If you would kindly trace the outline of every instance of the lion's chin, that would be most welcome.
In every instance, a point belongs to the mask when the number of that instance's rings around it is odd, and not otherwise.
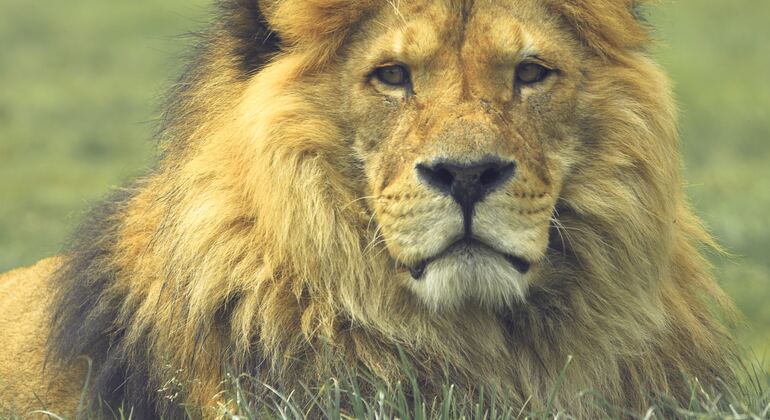
[[[436,311],[449,311],[458,308],[467,302],[474,302],[488,308],[497,308],[508,306],[517,301],[523,301],[526,293],[526,276],[529,270],[529,263],[517,257],[504,255],[482,244],[465,242],[454,245],[437,257],[422,263],[411,271],[412,277],[418,277],[410,281],[410,286],[414,292],[427,306]]]

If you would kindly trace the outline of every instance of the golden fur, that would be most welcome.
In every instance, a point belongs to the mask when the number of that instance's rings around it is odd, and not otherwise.
[[[24,413],[45,408],[44,402],[56,403],[61,415],[69,416],[73,415],[78,405],[81,392],[79,385],[85,377],[84,361],[74,363],[71,368],[56,371],[48,370],[44,375],[46,339],[48,335],[46,321],[50,311],[51,301],[51,292],[48,282],[60,263],[57,259],[47,259],[30,268],[15,270],[0,276],[0,333],[0,344],[3,348],[0,352],[0,419],[12,413]]]
[[[1,278],[0,306],[28,315],[26,323],[0,317],[0,355],[0,372],[10,384],[10,393],[0,388],[0,399],[20,399],[22,382],[33,376],[39,389],[51,386],[38,369],[47,347],[56,371],[67,371],[81,353],[94,359],[93,394],[114,403],[125,401],[147,415],[170,412],[185,402],[204,407],[216,405],[226,369],[248,372],[282,390],[336,373],[341,366],[357,366],[390,383],[401,378],[399,345],[429,392],[448,378],[468,393],[481,385],[503,390],[512,403],[542,408],[569,355],[574,358],[553,406],[584,415],[600,410],[578,395],[588,388],[613,405],[644,411],[657,394],[688,398],[685,375],[710,385],[731,381],[728,336],[711,311],[730,307],[698,249],[711,241],[687,206],[681,188],[674,108],[666,78],[646,54],[647,32],[635,12],[639,4],[629,0],[443,0],[439,1],[271,0],[256,6],[226,1],[223,24],[215,27],[169,106],[158,168],[96,210],[54,274],[48,264]],[[450,255],[431,264],[422,281],[411,279],[408,268],[450,246],[462,228],[462,214],[452,199],[426,186],[415,173],[415,165],[440,158],[469,163],[492,155],[517,163],[514,178],[475,207],[474,234],[490,246],[469,258]],[[519,61],[535,57],[557,70],[536,86],[517,86],[514,77]],[[407,89],[383,85],[370,75],[373,69],[393,62],[409,66],[413,84]],[[57,382],[47,402],[53,409],[75,410],[80,382]],[[503,252],[531,261],[532,269],[521,275],[503,262]],[[262,38],[264,51],[252,52],[232,28]],[[54,304],[47,346],[48,316],[29,300]],[[35,351],[18,349],[30,329]],[[182,394],[172,401],[155,391],[169,388]]]

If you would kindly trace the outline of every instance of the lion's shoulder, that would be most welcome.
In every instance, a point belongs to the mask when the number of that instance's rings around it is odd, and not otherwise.
[[[63,265],[63,257],[57,256],[41,260],[30,266],[15,269],[0,275],[0,301],[7,297],[14,296],[18,296],[20,289],[26,290],[30,293],[39,294],[48,288],[47,280]],[[9,306],[3,306],[5,309]]]

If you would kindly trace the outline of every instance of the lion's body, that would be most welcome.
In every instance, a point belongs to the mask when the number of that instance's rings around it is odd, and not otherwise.
[[[328,0],[276,0],[261,8],[244,2],[226,2],[225,19],[211,33],[169,107],[158,168],[94,210],[57,271],[48,264],[0,279],[0,303],[4,309],[0,322],[0,372],[11,385],[0,400],[23,395],[28,377],[36,389],[50,389],[47,402],[52,409],[72,412],[81,384],[81,354],[93,359],[90,399],[132,405],[141,417],[176,411],[182,402],[205,408],[221,403],[221,381],[226,371],[245,372],[283,391],[353,366],[392,384],[403,377],[400,348],[429,394],[448,380],[467,393],[480,386],[497,388],[513,403],[542,408],[569,356],[574,357],[554,405],[580,415],[599,411],[578,396],[589,388],[610,404],[642,411],[656,395],[689,396],[685,375],[711,385],[731,381],[728,338],[712,311],[730,307],[697,249],[711,241],[686,206],[679,179],[674,110],[665,78],[644,53],[645,33],[629,9],[635,2],[600,0],[548,3],[529,0],[454,0],[406,3]],[[517,161],[513,180],[461,215],[451,197],[439,194],[413,172],[430,156],[470,159],[492,153]],[[376,51],[390,48],[405,61],[431,55],[414,68],[416,94],[380,83],[360,73]],[[508,58],[540,46],[562,66],[538,87],[514,86],[505,79]],[[403,266],[418,264],[472,226],[475,236],[460,253],[439,255],[408,276]],[[39,365],[48,356],[48,368],[74,376],[49,385]],[[440,70],[441,78],[416,73],[433,66]],[[436,34],[462,24],[462,33]],[[491,57],[502,62],[485,68]],[[515,8],[515,19],[503,16]]]
[[[15,270],[0,276],[0,349],[0,416],[9,412],[24,413],[34,410],[42,410],[47,407],[57,407],[59,415],[70,416],[74,414],[79,402],[83,381],[86,375],[82,365],[67,369],[44,369],[45,364],[52,291],[49,283],[61,262],[56,259],[47,259],[31,267]]]

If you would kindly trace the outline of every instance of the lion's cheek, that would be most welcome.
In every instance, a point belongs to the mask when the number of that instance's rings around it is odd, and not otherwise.
[[[391,255],[397,262],[408,266],[413,265],[440,252],[461,236],[463,231],[463,222],[462,217],[455,203],[448,199],[440,197],[427,197],[395,195],[381,197],[377,204],[376,218],[386,245]]]
[[[544,195],[531,196],[526,199],[515,198],[502,194],[493,196],[488,200],[482,203],[477,207],[474,219],[474,234],[481,240],[501,252],[506,254],[519,256],[530,262],[537,262],[543,259],[548,244],[549,228],[554,206],[554,201],[549,193]]]

